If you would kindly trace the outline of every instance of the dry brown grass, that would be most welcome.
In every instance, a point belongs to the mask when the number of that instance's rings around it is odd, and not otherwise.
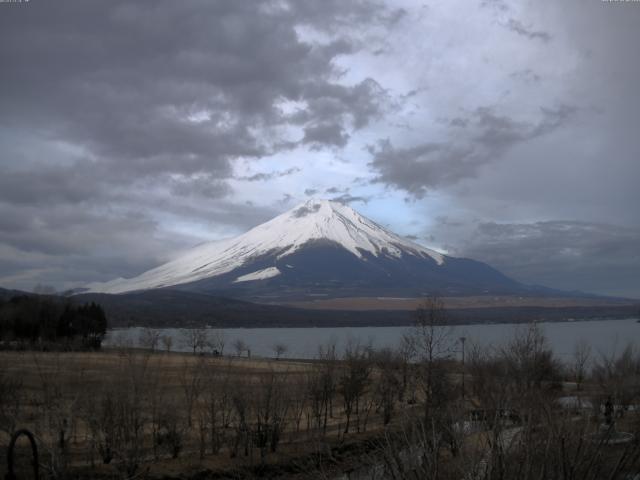
[[[57,442],[57,430],[50,426],[51,419],[44,418],[51,413],[53,421],[62,416],[74,417],[68,435],[69,463],[73,469],[91,471],[93,475],[113,475],[115,466],[102,464],[98,455],[89,453],[90,430],[81,411],[88,402],[99,402],[110,389],[131,389],[134,382],[142,385],[145,404],[149,410],[153,388],[162,393],[160,402],[175,406],[184,417],[185,402],[184,385],[189,382],[190,376],[199,371],[205,383],[209,381],[207,375],[216,372],[226,375],[233,380],[233,388],[244,388],[244,394],[251,396],[263,386],[263,381],[273,375],[283,377],[284,398],[293,394],[294,388],[306,388],[306,379],[317,366],[316,362],[230,357],[215,357],[176,353],[162,353],[131,349],[115,349],[98,352],[0,352],[0,367],[6,377],[20,380],[23,403],[18,428],[28,428],[37,434],[43,452]],[[173,460],[166,452],[155,459],[152,454],[151,426],[147,424],[144,431],[145,454],[142,468],[150,468],[152,473],[178,476],[205,470],[231,470],[261,463],[255,447],[248,458],[243,452],[231,460],[229,447],[225,445],[219,454],[200,458],[197,419],[204,407],[204,392],[193,410],[194,424],[184,433],[184,445],[179,458]],[[339,442],[344,440],[343,432],[345,419],[339,395],[334,392],[333,415],[328,419],[326,433],[322,433],[310,423],[310,406],[305,406],[298,431],[289,411],[278,452],[268,454],[268,464],[293,464],[318,448],[318,439],[321,435],[324,442]],[[368,425],[369,432],[353,433],[348,438],[353,439],[373,433],[383,426],[378,415],[372,412]],[[9,438],[6,432],[0,432],[1,457],[0,469],[5,470],[5,449]],[[148,411],[144,414],[149,418],[152,412]]]

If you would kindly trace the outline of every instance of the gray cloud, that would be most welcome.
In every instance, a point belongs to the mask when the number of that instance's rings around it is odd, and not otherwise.
[[[369,151],[374,159],[370,164],[379,174],[374,181],[403,189],[418,198],[422,198],[429,189],[455,184],[465,179],[475,177],[480,168],[501,158],[508,149],[554,131],[568,121],[577,109],[564,105],[554,108],[540,108],[539,119],[534,123],[522,121],[497,113],[493,108],[483,107],[477,109],[466,118],[457,117],[451,120],[452,127],[470,127],[466,138],[453,134],[451,142],[428,142],[411,147],[397,148],[388,139],[380,141],[377,146],[370,146]]]
[[[371,200],[372,196],[355,196],[348,193],[344,193],[340,195],[330,199],[334,201],[345,204],[358,203],[367,203]]]
[[[468,126],[469,122],[468,120],[463,118],[457,117],[455,117],[449,121],[450,126],[455,127],[465,128]]]
[[[3,80],[0,92],[0,286],[30,288],[37,283],[65,286],[137,273],[171,256],[173,252],[205,239],[234,235],[273,216],[306,196],[321,193],[345,202],[370,201],[363,209],[374,219],[406,233],[420,231],[427,243],[491,262],[524,281],[606,292],[629,292],[637,269],[633,248],[640,222],[635,205],[640,204],[637,117],[640,106],[640,66],[634,61],[640,9],[599,2],[513,2],[481,0],[463,16],[455,14],[456,2],[428,6],[361,1],[207,2],[52,1],[36,1],[0,8],[0,54]],[[533,239],[551,246],[542,248],[552,261],[536,256]],[[568,255],[576,242],[581,255]],[[597,253],[603,244],[614,245],[605,253]]]
[[[486,8],[493,8],[499,11],[500,11],[504,12],[509,10],[509,7],[507,3],[503,0],[482,0],[480,3],[481,7]]]
[[[303,143],[317,148],[345,146],[353,129],[360,129],[381,115],[387,93],[370,77],[342,84],[335,59],[358,51],[355,25],[389,25],[398,20],[383,5],[366,2],[324,2],[321,9],[312,1],[247,4],[235,2],[197,2],[186,5],[164,0],[150,3],[83,1],[38,2],[3,10],[0,20],[0,55],[3,65],[3,87],[0,91],[0,161],[4,167],[0,182],[0,210],[21,213],[22,217],[6,214],[0,224],[0,243],[25,255],[21,268],[32,273],[37,265],[58,265],[38,281],[49,283],[76,281],[79,275],[61,270],[66,261],[52,261],[54,254],[89,266],[85,280],[104,279],[106,257],[121,274],[138,273],[175,249],[195,240],[166,230],[166,217],[175,218],[170,223],[204,224],[233,231],[266,219],[278,210],[261,206],[254,215],[228,198],[234,194],[227,181],[233,178],[236,161],[255,161],[298,146],[288,129],[293,125],[306,131]],[[38,275],[18,277],[9,266],[0,270],[0,282],[22,287]],[[265,181],[300,171],[297,167],[240,177],[241,181]],[[327,41],[310,40],[299,33],[306,28],[321,33]],[[289,113],[281,106],[290,101],[304,106],[299,113]],[[120,253],[124,261],[113,261],[112,249],[137,255]],[[161,238],[154,251],[153,244],[152,238]]]
[[[349,136],[340,125],[332,124],[321,124],[319,125],[309,126],[304,129],[304,134],[303,143],[310,144],[315,149],[330,145],[338,147],[343,147],[348,143]]]
[[[303,42],[294,27],[305,24],[321,30],[329,19],[358,17],[360,21],[376,20],[377,8],[364,8],[358,3],[333,7],[315,18],[316,10],[298,1],[284,8],[268,3],[248,6],[235,3],[178,5],[169,1],[156,2],[152,11],[144,5],[121,1],[108,2],[86,1],[80,7],[77,2],[65,1],[54,4],[45,2],[18,9],[6,9],[0,20],[3,43],[0,47],[7,86],[0,94],[3,105],[2,127],[18,130],[25,137],[39,135],[74,143],[87,153],[77,161],[90,164],[103,184],[171,174],[193,176],[210,174],[221,180],[231,177],[231,161],[237,158],[259,158],[290,146],[280,129],[294,121],[279,109],[280,101],[289,100],[309,104],[295,121],[308,131],[309,139],[317,148],[345,144],[349,128],[360,128],[380,113],[381,91],[371,79],[347,86],[337,83],[333,57],[355,50],[349,38],[339,37],[326,45]],[[61,177],[71,177],[77,165],[54,167]],[[332,137],[324,125],[329,117],[340,137]],[[99,192],[85,178],[82,184],[88,191]]]
[[[640,229],[601,224],[570,221],[549,221],[545,222],[501,224],[493,222],[481,223],[461,244],[448,246],[455,253],[488,262],[520,280],[568,290],[579,290],[612,294],[635,296],[640,289],[640,279],[637,274],[640,269]],[[612,279],[611,272],[616,272]]]
[[[370,77],[355,85],[347,87],[336,83],[324,82],[325,83],[310,82],[302,87],[301,95],[308,106],[288,118],[295,123],[305,125],[310,129],[322,127],[327,130],[339,128],[344,129],[347,124],[351,123],[354,129],[360,129],[368,125],[370,121],[379,118],[386,108],[389,101],[387,93],[378,82]],[[336,133],[328,135],[331,142],[336,138]]]
[[[277,171],[266,173],[257,173],[250,176],[245,176],[236,178],[239,180],[243,180],[251,182],[258,181],[267,181],[275,178],[279,178],[287,176],[292,175],[301,171],[301,169],[297,167],[292,167],[283,171]]]
[[[292,195],[288,193],[284,193],[278,202],[280,206],[285,207],[289,206],[289,205],[294,198],[293,195]]]
[[[223,197],[231,192],[230,186],[226,183],[217,179],[210,175],[205,176],[187,177],[181,177],[178,179],[170,179],[167,183],[171,186],[171,191],[174,195],[183,196],[190,196],[203,198],[216,199]]]
[[[29,288],[38,282],[52,283],[61,288],[71,287],[74,282],[82,282],[89,278],[114,278],[118,276],[131,276],[151,267],[166,259],[169,252],[178,248],[181,243],[179,236],[168,237],[158,234],[156,222],[136,211],[120,212],[116,215],[105,212],[81,214],[71,206],[60,206],[43,212],[41,208],[32,206],[12,207],[1,206],[0,215],[4,220],[0,226],[0,268],[3,278],[16,279],[15,284],[22,288]],[[146,238],[142,244],[138,238]]]
[[[517,34],[533,40],[540,40],[546,43],[551,40],[551,36],[549,33],[542,31],[537,31],[527,27],[519,21],[512,18],[507,22],[507,28]]]
[[[71,204],[86,201],[101,194],[101,185],[88,179],[86,173],[72,168],[57,168],[45,166],[35,172],[25,171],[4,171],[0,178],[0,201],[18,204],[38,204],[44,206],[59,203]]]
[[[1,93],[4,109],[3,123],[28,129],[41,128],[55,136],[79,143],[106,162],[117,162],[119,168],[138,174],[165,172],[230,174],[228,160],[238,157],[259,157],[273,150],[272,136],[260,133],[290,122],[276,107],[282,98],[309,103],[297,121],[309,129],[330,117],[343,130],[350,117],[358,128],[380,113],[377,97],[383,92],[369,79],[349,87],[336,83],[332,59],[337,55],[350,52],[354,48],[345,37],[324,46],[302,43],[294,28],[296,24],[314,24],[317,19],[307,17],[309,10],[294,3],[289,9],[263,8],[235,3],[180,5],[165,1],[156,3],[152,13],[143,4],[87,1],[80,8],[75,2],[43,3],[33,7],[4,12],[0,23],[5,41],[2,54],[5,61],[8,88]],[[336,6],[335,16],[363,10]],[[177,23],[184,27],[178,30],[169,26]]]
[[[294,217],[299,218],[303,217],[316,212],[321,208],[321,204],[314,204],[310,206],[302,206],[294,211],[293,213]]]
[[[524,82],[531,83],[537,83],[541,81],[541,77],[530,68],[526,68],[512,72],[509,76],[513,79],[520,80]]]
[[[82,285],[89,279],[104,281],[119,277],[131,277],[170,259],[184,248],[198,243],[200,239],[182,233],[164,231],[150,215],[144,202],[154,200],[131,197],[129,209],[112,211],[108,207],[98,211],[81,212],[72,205],[60,205],[44,210],[39,206],[9,206],[0,204],[0,269],[4,284],[29,290],[37,283],[53,284],[60,290]],[[164,213],[181,218],[208,218],[207,225],[214,230],[224,227],[237,234],[269,219],[280,211],[276,208],[234,203],[222,200],[196,208],[166,200],[158,206]],[[140,208],[134,210],[136,203]]]

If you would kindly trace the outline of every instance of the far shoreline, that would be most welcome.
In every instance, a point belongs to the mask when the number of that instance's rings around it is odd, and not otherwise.
[[[236,329],[241,330],[274,329],[324,329],[347,328],[351,329],[358,328],[384,328],[405,327],[409,328],[415,326],[414,321],[396,322],[356,323],[349,322],[339,323],[330,321],[325,324],[310,323],[293,324],[269,323],[258,325],[234,325],[225,323],[219,324],[175,324],[157,325],[141,324],[115,325],[107,331],[120,331],[133,328],[170,329],[191,329],[204,328],[214,330]],[[532,323],[548,324],[586,322],[635,320],[640,322],[640,314],[626,313],[604,315],[600,316],[582,316],[554,318],[531,318],[475,321],[453,321],[441,323],[437,326],[450,326],[454,327],[463,326],[494,325],[524,325]],[[388,313],[390,311],[375,311]]]
[[[294,308],[288,308],[285,315],[266,315],[262,317],[259,312],[248,313],[240,311],[219,313],[215,312],[205,313],[192,317],[186,316],[159,320],[144,314],[137,318],[128,315],[125,320],[110,316],[109,323],[112,328],[142,327],[161,328],[245,328],[249,329],[262,328],[308,328],[409,327],[414,324],[414,311],[410,310],[306,310]],[[447,325],[457,325],[524,324],[534,322],[559,322],[601,320],[620,320],[640,317],[640,305],[630,305],[579,307],[493,307],[471,308],[447,308]]]

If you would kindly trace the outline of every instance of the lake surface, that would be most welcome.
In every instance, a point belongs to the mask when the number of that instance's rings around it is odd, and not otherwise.
[[[234,353],[233,342],[239,339],[246,343],[254,356],[270,357],[274,355],[273,346],[277,343],[287,345],[287,352],[283,357],[296,358],[316,358],[319,347],[335,342],[338,352],[342,352],[349,341],[357,341],[363,344],[370,344],[377,348],[398,346],[404,335],[411,332],[412,327],[334,327],[332,328],[258,328],[236,329],[231,328],[211,330],[211,335],[215,332],[224,336],[225,342],[225,355]],[[607,355],[622,351],[629,343],[640,344],[640,324],[636,317],[622,320],[600,320],[539,323],[555,354],[562,359],[571,356],[577,343],[586,340],[591,346],[594,355],[602,354]],[[512,339],[518,331],[527,328],[527,324],[476,324],[448,327],[452,341],[464,336],[467,340],[466,349],[470,348],[473,344],[499,346]],[[105,347],[126,344],[136,346],[144,328],[110,329],[105,340]],[[168,335],[173,338],[172,351],[187,351],[191,349],[183,343],[184,329],[159,329],[162,335]]]

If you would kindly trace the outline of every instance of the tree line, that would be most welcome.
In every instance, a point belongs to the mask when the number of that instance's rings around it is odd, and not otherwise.
[[[6,348],[35,348],[44,349],[48,348],[93,349],[99,348],[107,330],[107,318],[102,307],[94,302],[78,305],[74,305],[70,300],[52,296],[21,295],[13,297],[6,301],[0,300],[0,343]]]

